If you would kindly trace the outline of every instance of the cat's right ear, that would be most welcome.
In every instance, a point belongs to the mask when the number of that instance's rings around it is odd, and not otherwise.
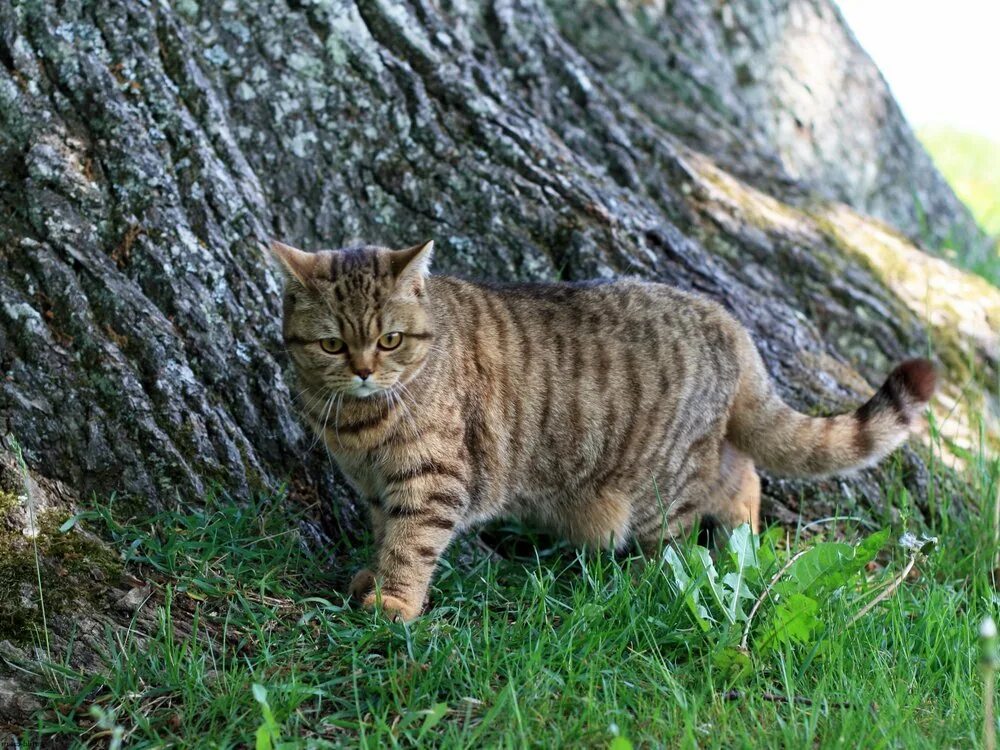
[[[283,268],[291,278],[297,279],[303,285],[308,286],[314,274],[318,258],[316,254],[305,252],[275,240],[270,240],[270,251],[281,263]]]
[[[390,254],[392,270],[398,288],[402,289],[408,286],[419,296],[423,291],[425,279],[429,272],[429,267],[433,254],[434,242],[431,240],[403,250],[392,251]]]

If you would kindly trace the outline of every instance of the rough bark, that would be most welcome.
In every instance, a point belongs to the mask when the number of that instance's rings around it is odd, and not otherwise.
[[[447,1],[316,0],[276,3],[131,0],[53,3],[27,0],[0,6],[0,431],[22,444],[40,502],[58,516],[80,498],[116,492],[151,506],[196,499],[215,483],[238,496],[291,479],[294,494],[323,498],[340,524],[351,525],[351,502],[319,451],[309,453],[293,407],[279,335],[278,275],[260,245],[272,235],[309,248],[335,246],[359,239],[398,246],[435,238],[438,270],[507,280],[635,274],[703,291],[727,305],[751,329],[784,396],[802,408],[831,410],[857,402],[896,360],[934,348],[946,366],[959,434],[970,404],[988,414],[997,406],[977,383],[996,383],[1000,297],[994,288],[918,251],[912,243],[981,242],[981,235],[915,140],[879,75],[828,0],[685,0],[648,4],[526,0]],[[877,472],[809,487],[770,481],[771,514],[793,519],[800,494],[826,490],[878,505]],[[22,716],[10,689],[0,678],[0,718]],[[905,461],[912,482],[921,482],[923,463],[912,450]],[[16,499],[17,473],[8,455],[0,469]],[[100,620],[103,596],[89,599],[90,627]],[[4,654],[28,659],[24,645],[7,640]],[[11,530],[23,521],[23,506],[6,519]]]
[[[603,76],[663,128],[679,136],[741,178],[757,184],[777,180],[776,193],[791,197],[779,183],[787,179],[804,182],[813,193],[842,202],[892,225],[911,238],[937,246],[983,246],[982,235],[914,137],[879,72],[856,41],[833,3],[826,0],[766,0],[762,2],[724,2],[596,3],[562,0],[555,7],[561,31]]]

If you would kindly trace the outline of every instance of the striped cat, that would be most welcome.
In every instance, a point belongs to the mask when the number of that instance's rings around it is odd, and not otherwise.
[[[271,247],[287,272],[283,333],[297,374],[305,418],[326,444],[346,478],[369,507],[378,551],[374,569],[359,572],[350,592],[371,607],[378,597],[385,612],[408,620],[421,613],[435,565],[456,533],[489,519],[507,515],[540,524],[580,545],[621,547],[634,539],[647,554],[707,513],[730,525],[758,524],[759,484],[754,465],[785,476],[820,476],[872,465],[903,442],[933,393],[936,373],[928,360],[910,360],[896,368],[878,392],[855,413],[825,418],[806,417],[780,400],[748,332],[717,303],[662,284],[639,281],[502,285],[428,275],[433,242],[398,251],[369,247],[307,253],[276,242]]]

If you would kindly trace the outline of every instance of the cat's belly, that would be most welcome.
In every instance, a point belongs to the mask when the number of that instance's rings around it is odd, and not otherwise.
[[[621,548],[631,537],[631,524],[633,500],[625,493],[613,490],[605,490],[574,494],[558,493],[545,496],[518,496],[510,505],[510,516],[539,527],[580,546]]]

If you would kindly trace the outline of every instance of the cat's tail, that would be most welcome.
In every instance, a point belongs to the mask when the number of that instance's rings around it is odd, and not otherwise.
[[[911,359],[897,366],[874,396],[853,413],[829,417],[813,417],[800,413],[788,405],[777,395],[756,349],[751,343],[752,352],[744,360],[744,367],[729,423],[727,437],[737,448],[751,456],[760,468],[785,476],[819,476],[841,473],[873,465],[900,445],[915,425],[934,392],[937,378],[933,364],[926,359]]]

